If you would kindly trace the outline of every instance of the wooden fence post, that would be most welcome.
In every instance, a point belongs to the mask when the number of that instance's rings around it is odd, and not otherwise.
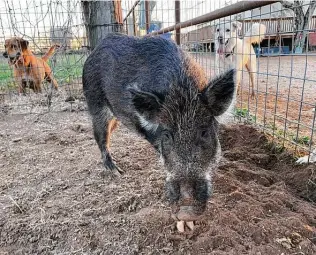
[[[82,6],[85,26],[87,34],[89,45],[92,51],[98,43],[108,34],[112,32],[122,32],[122,19],[117,20],[118,18],[118,14],[121,15],[121,11],[120,0],[116,3],[113,1],[86,1],[82,0]],[[115,4],[119,4],[119,6],[115,6]]]

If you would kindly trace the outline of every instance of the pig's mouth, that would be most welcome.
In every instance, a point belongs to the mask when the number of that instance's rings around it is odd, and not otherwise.
[[[184,230],[187,228],[192,231],[194,230],[194,221],[200,220],[201,219],[206,207],[206,205],[198,204],[200,205],[194,204],[196,205],[183,205],[173,206],[172,211],[172,217],[177,223],[177,230],[182,233],[186,231]]]
[[[172,213],[172,217],[177,223],[177,228],[179,232],[185,232],[185,224],[190,230],[194,230],[194,221],[201,219],[207,205],[207,202],[211,194],[209,180],[202,178],[194,178],[184,179],[178,178],[180,179],[169,180],[167,183],[167,197],[171,204]]]

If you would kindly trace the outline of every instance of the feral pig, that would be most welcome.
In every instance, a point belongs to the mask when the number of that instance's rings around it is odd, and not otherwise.
[[[115,33],[109,35],[98,45],[85,62],[83,72],[83,88],[89,111],[92,117],[94,135],[102,155],[103,163],[106,171],[117,174],[121,171],[113,161],[109,149],[110,136],[119,121],[126,126],[144,136],[155,148],[160,155],[167,174],[166,183],[167,197],[172,203],[176,209],[175,216],[177,220],[186,221],[195,220],[204,210],[211,191],[210,177],[212,172],[217,166],[220,155],[220,147],[217,134],[218,124],[215,117],[223,114],[230,105],[234,96],[235,86],[235,70],[230,70],[208,83],[201,68],[173,42],[159,37],[151,37],[137,38]]]

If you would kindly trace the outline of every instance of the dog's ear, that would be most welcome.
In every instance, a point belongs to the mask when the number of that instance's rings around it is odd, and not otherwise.
[[[238,21],[234,21],[232,24],[235,29],[237,30],[241,30],[242,26],[242,23]]]
[[[28,41],[21,38],[19,40],[20,45],[22,50],[26,50],[28,48],[29,42]]]

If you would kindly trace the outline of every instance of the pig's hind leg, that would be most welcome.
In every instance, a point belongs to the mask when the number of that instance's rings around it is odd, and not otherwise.
[[[92,115],[93,120],[93,124],[94,136],[97,143],[101,152],[104,168],[112,173],[119,176],[122,172],[122,170],[116,166],[110,154],[109,148],[110,146],[110,138],[111,134],[117,126],[117,121],[109,109],[105,107],[102,110],[96,111]]]

